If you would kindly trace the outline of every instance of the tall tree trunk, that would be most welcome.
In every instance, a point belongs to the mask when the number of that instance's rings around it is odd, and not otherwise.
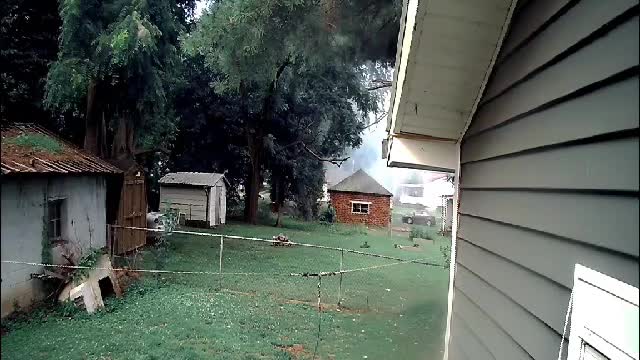
[[[87,91],[87,98],[85,120],[85,127],[84,144],[83,146],[86,151],[97,156],[101,156],[99,142],[100,137],[99,134],[99,122],[97,116],[98,111],[97,110],[96,98],[97,86],[95,81],[90,81]]]
[[[246,133],[248,138],[248,143],[250,159],[250,166],[245,194],[245,220],[253,225],[257,223],[258,204],[260,187],[262,180],[262,171],[264,144],[264,130],[269,127],[273,116],[273,101],[276,91],[278,80],[290,62],[288,56],[278,68],[273,79],[270,84],[265,95],[261,112],[257,122],[253,124],[253,129],[249,129],[249,121],[247,121]],[[248,93],[244,83],[240,82],[240,91],[242,102],[242,111],[245,119],[249,120],[247,106]]]
[[[280,174],[278,174],[277,169],[273,169],[272,172],[271,187],[272,185],[272,195],[273,209],[277,216],[276,221],[274,225],[276,227],[282,227],[282,209],[283,208],[286,195],[286,186],[287,188],[286,178]]]
[[[107,131],[106,126],[105,111],[100,105],[97,99],[99,94],[97,82],[93,79],[89,85],[87,91],[87,98],[85,120],[85,132],[83,148],[90,153],[102,158],[106,158],[108,154],[106,150],[107,146],[106,141]]]
[[[250,165],[247,179],[245,187],[245,221],[252,224],[257,224],[259,195],[262,179],[262,161],[263,163],[262,151],[263,137],[261,133],[257,131],[254,133],[248,135],[250,161]]]
[[[114,134],[112,146],[111,158],[118,160],[132,160],[134,157],[134,129],[132,120],[127,115],[129,114],[125,113],[119,115],[117,121],[117,127]]]

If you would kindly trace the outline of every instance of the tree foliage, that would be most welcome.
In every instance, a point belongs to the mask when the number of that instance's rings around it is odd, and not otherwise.
[[[358,146],[368,114],[377,110],[379,99],[377,94],[366,89],[367,57],[354,46],[354,34],[349,33],[350,27],[340,27],[330,23],[334,19],[333,3],[304,0],[286,0],[274,1],[244,0],[213,3],[201,20],[196,31],[187,36],[186,47],[190,54],[202,56],[208,69],[219,75],[213,83],[216,92],[237,98],[239,106],[237,122],[245,137],[249,163],[245,185],[247,189],[245,218],[252,222],[256,222],[258,193],[266,170],[270,170],[276,205],[281,204],[289,191],[296,172],[305,161],[313,160],[316,164],[306,166],[321,173],[322,166],[318,163],[342,154],[346,148]],[[322,180],[315,182],[315,189],[321,188]],[[302,187],[299,194],[309,190]]]
[[[388,86],[389,65],[393,65],[401,5],[398,0],[233,0],[211,1],[203,16],[197,19],[192,15],[196,0],[62,0],[58,1],[10,0],[2,3],[2,98],[0,104],[3,120],[24,121],[25,116],[78,139],[84,137],[84,148],[106,158],[130,157],[141,152],[150,156],[138,157],[155,180],[169,170],[226,172],[234,190],[242,182],[247,190],[246,219],[255,220],[258,193],[265,178],[271,184],[273,201],[278,209],[285,199],[295,200],[303,217],[314,216],[324,180],[323,161],[338,163],[347,156],[347,151],[360,145],[362,132],[380,105],[380,93],[368,89]]]
[[[26,121],[32,119],[50,127],[53,122],[53,116],[43,107],[44,86],[49,64],[56,58],[60,20],[57,10],[56,1],[25,0],[5,0],[0,7],[0,41],[2,45],[0,49],[0,83],[0,116],[3,121]]]
[[[109,151],[112,156],[122,153],[129,157],[134,154],[139,146],[150,146],[173,132],[174,116],[169,106],[172,88],[175,84],[181,63],[177,48],[178,36],[184,25],[176,14],[185,14],[184,10],[173,1],[167,0],[64,0],[59,3],[62,22],[58,58],[52,65],[48,73],[45,102],[51,107],[60,111],[75,110],[86,115],[85,148],[105,157]],[[113,146],[107,146],[107,138],[113,138]],[[108,133],[107,126],[115,131]]]

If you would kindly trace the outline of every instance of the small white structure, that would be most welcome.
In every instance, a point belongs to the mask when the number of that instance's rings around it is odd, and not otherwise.
[[[76,263],[93,248],[106,247],[106,221],[107,177],[122,173],[119,169],[67,143],[40,127],[27,124],[14,124],[2,126],[1,235],[1,246],[2,260],[63,264]],[[24,264],[1,263],[1,313],[3,317],[15,310],[15,305],[26,307],[45,296],[42,281],[35,278],[31,274],[42,274],[43,267]],[[48,148],[39,147],[40,143],[48,144]]]
[[[441,205],[441,197],[447,195],[453,195],[454,191],[454,187],[452,183],[444,173],[442,176],[430,181],[419,184],[399,184],[399,191],[400,195],[399,197],[400,203],[405,204],[423,205],[428,208],[433,209]]]
[[[216,226],[226,223],[226,187],[228,183],[222,173],[177,172],[175,173],[169,173],[160,179],[160,209],[173,209],[178,211],[181,217],[188,221],[199,223],[209,226]]]

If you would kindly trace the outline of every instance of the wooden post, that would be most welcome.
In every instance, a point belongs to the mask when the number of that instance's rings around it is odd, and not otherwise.
[[[220,241],[219,260],[219,285],[220,291],[222,288],[222,272],[223,266],[222,268],[223,260],[223,247],[224,237],[222,234],[220,237]]]
[[[112,232],[111,225],[109,224],[106,225],[107,235],[107,248],[109,256],[109,258],[112,264],[113,264],[113,249],[112,236]]]
[[[341,249],[340,260],[340,269],[339,283],[338,294],[338,307],[342,306],[341,305],[342,295],[342,288],[343,272],[342,274],[343,268],[343,261],[344,251],[345,250]]]

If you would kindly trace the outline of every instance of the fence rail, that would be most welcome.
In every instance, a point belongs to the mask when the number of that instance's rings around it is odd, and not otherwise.
[[[343,275],[406,264],[417,264],[427,266],[444,267],[444,265],[426,261],[426,259],[406,259],[345,248],[287,241],[287,245],[302,247],[321,249],[341,252],[338,270],[321,271],[291,272],[287,273],[279,272],[225,272],[223,267],[224,239],[269,243],[274,244],[282,241],[253,237],[248,237],[215,233],[178,230],[168,231],[156,229],[116,225],[108,225],[107,232],[108,236],[107,243],[109,250],[109,255],[112,261],[116,255],[112,252],[117,246],[118,237],[113,236],[115,230],[142,231],[153,233],[159,233],[167,235],[174,234],[180,234],[209,237],[219,239],[218,271],[197,271],[152,269],[110,268],[106,268],[76,265],[65,265],[42,263],[18,260],[0,260],[4,263],[28,265],[47,268],[59,268],[93,270],[104,270],[158,274],[166,274],[206,276],[218,276],[218,288],[222,290],[224,276],[289,277],[317,278],[317,302],[318,318],[317,335],[313,358],[316,358],[321,339],[322,308],[321,304],[322,282],[322,277],[338,276],[338,294],[337,305],[339,309],[342,305],[343,289]],[[351,253],[362,256],[392,260],[395,262],[350,269],[345,269],[344,258],[344,253]]]

